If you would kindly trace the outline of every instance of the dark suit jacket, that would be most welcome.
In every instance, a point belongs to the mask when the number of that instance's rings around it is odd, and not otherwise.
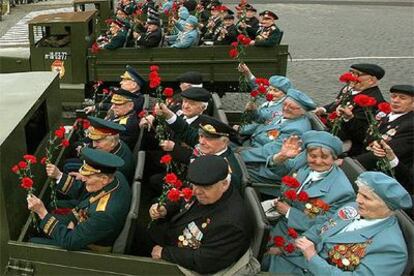
[[[214,38],[214,45],[230,45],[232,42],[237,41],[237,37],[238,33],[237,29],[235,25],[230,25],[232,26],[227,27],[227,33],[222,40],[219,40],[220,34],[219,32]]]
[[[145,48],[158,47],[161,40],[162,36],[161,30],[159,28],[154,32],[147,32],[141,36],[139,40],[137,40],[137,45]]]
[[[367,133],[368,126],[368,122],[363,108],[358,106],[359,105],[354,105],[353,113],[355,118],[343,123],[340,131],[338,134],[339,138],[343,141],[348,140],[352,140],[352,147],[349,153],[350,156],[354,156],[358,155],[364,151],[364,143]],[[367,89],[359,93],[375,98],[378,103],[385,101],[379,88],[376,86]],[[373,110],[373,114],[377,114],[377,110],[375,107]],[[353,98],[356,96],[354,94]]]
[[[259,28],[259,20],[255,17],[251,17],[253,18],[246,18],[246,19],[245,23],[247,24],[246,31],[248,35],[251,39],[255,39],[257,32]]]
[[[175,263],[202,274],[210,273],[214,273],[229,266],[236,261],[247,251],[252,237],[251,224],[248,219],[242,198],[237,191],[230,186],[218,201],[213,204],[207,205],[201,205],[195,198],[191,204],[176,206],[167,206],[167,221],[160,222],[153,227],[150,232],[152,239],[163,247],[162,254],[162,259]],[[183,247],[177,247],[178,238],[183,235],[183,230],[193,222],[202,233],[199,248]]]

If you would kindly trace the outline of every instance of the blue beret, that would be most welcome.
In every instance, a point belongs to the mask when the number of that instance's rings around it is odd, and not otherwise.
[[[186,23],[190,24],[194,26],[198,24],[198,20],[197,17],[196,17],[192,15],[191,15],[187,18]]]
[[[220,181],[225,179],[229,173],[229,166],[226,160],[222,157],[214,155],[206,155],[196,158],[189,166],[187,176],[187,180],[192,183],[199,186],[207,186],[212,185]]]
[[[293,99],[294,100],[299,104],[307,111],[308,111],[312,110],[316,108],[316,105],[314,101],[307,95],[305,93],[295,89],[291,88],[288,91],[287,95],[288,97]]]
[[[367,64],[363,63],[365,64],[355,64],[351,65],[351,68],[355,69],[361,72],[365,73],[369,75],[374,76],[379,80],[382,79],[385,74],[385,70],[381,67],[375,64]]]
[[[145,85],[145,81],[138,73],[134,68],[129,65],[126,65],[126,73],[125,73],[120,77],[123,78],[130,78],[138,84],[141,88]]]
[[[302,139],[305,147],[321,147],[326,148],[330,150],[337,156],[340,155],[343,151],[343,142],[337,137],[328,132],[324,131],[322,131],[310,130],[303,134]]]
[[[288,90],[292,87],[291,83],[289,79],[283,76],[274,75],[269,78],[269,81],[270,85],[282,91],[286,94]]]
[[[410,96],[414,96],[414,86],[412,85],[395,85],[391,87],[390,90],[391,93],[396,93],[405,94]]]
[[[374,192],[384,201],[391,210],[403,209],[407,209],[412,207],[412,200],[410,195],[401,184],[394,179],[387,175],[381,172],[372,172],[370,171],[368,172],[361,173],[357,179],[357,184],[361,183],[373,188]]]
[[[83,175],[90,175],[98,173],[108,173],[110,174],[115,172],[117,168],[122,167],[124,163],[123,159],[111,153],[106,152],[89,148],[84,148],[81,153],[81,159],[85,162],[83,166],[78,171]]]

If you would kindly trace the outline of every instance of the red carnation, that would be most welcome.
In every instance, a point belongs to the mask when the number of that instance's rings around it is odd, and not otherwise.
[[[65,139],[63,139],[61,143],[61,146],[64,148],[66,148],[70,145],[69,140]]]
[[[138,117],[141,118],[145,117],[147,114],[148,113],[144,110],[142,110],[142,111],[138,113]]]
[[[99,46],[96,42],[94,42],[91,47],[91,52],[92,54],[96,54],[99,53],[100,49],[101,50]]]
[[[273,95],[271,94],[266,94],[266,100],[268,101],[272,101],[273,99]]]
[[[168,165],[170,164],[172,160],[172,156],[170,154],[166,154],[162,156],[160,160],[160,163],[163,164]]]
[[[269,79],[263,78],[256,78],[255,82],[256,82],[257,85],[262,86],[269,86],[270,84],[268,80]]]
[[[281,182],[285,185],[289,187],[294,189],[299,187],[300,185],[299,181],[295,178],[291,176],[284,176],[283,178],[282,176]]]
[[[167,97],[172,97],[174,93],[173,89],[169,87],[168,87],[164,89],[163,94]]]
[[[236,42],[232,42],[231,45],[233,47],[237,47],[238,46],[238,42],[234,41]]]
[[[86,119],[84,119],[83,122],[82,127],[83,125],[83,129],[88,129],[90,126],[90,121]]]
[[[388,114],[392,111],[391,108],[390,104],[387,102],[382,102],[378,104],[378,109],[382,112],[386,114]]]
[[[64,137],[65,133],[63,130],[63,133],[61,129],[57,129],[56,131],[55,129],[55,136],[61,139]]]
[[[19,173],[20,169],[18,165],[14,165],[13,167],[12,165],[11,171],[16,174]]]
[[[280,247],[284,246],[285,242],[285,241],[284,237],[280,236],[275,236],[273,239],[274,244],[276,247]]]
[[[28,163],[24,161],[20,161],[19,163],[18,161],[18,165],[20,169],[26,169],[28,164],[26,164]]]
[[[149,75],[148,76],[149,81],[150,80],[155,78],[159,78],[159,75],[157,71],[151,71]]]
[[[335,111],[332,112],[328,114],[328,118],[330,121],[334,121],[338,116],[337,112]]]
[[[103,94],[110,94],[110,90],[106,88],[105,88],[102,90]]]
[[[193,196],[193,192],[192,189],[188,188],[183,188],[182,191],[182,195],[185,200],[185,201],[189,201],[192,197]]]
[[[288,235],[294,239],[296,239],[298,236],[298,234],[294,228],[288,228]]]
[[[301,202],[307,202],[309,200],[309,196],[305,191],[301,191],[297,196],[298,200]]]
[[[296,191],[291,189],[292,190],[288,190],[284,192],[284,195],[287,199],[292,200],[296,200]]]
[[[32,164],[38,163],[37,162],[37,158],[33,155],[32,155],[26,154],[28,155],[24,155],[23,158],[28,162]]]
[[[229,56],[234,59],[237,58],[238,54],[239,56],[239,51],[238,53],[237,49],[233,48],[229,51]]]
[[[177,179],[173,184],[175,188],[180,189],[181,188],[183,184],[181,180],[179,179]]]
[[[153,71],[157,71],[158,73],[159,69],[159,66],[155,65],[151,65],[150,68],[151,73]]]
[[[350,72],[346,72],[344,73],[339,77],[339,81],[344,83],[355,82],[359,82],[359,81],[358,77],[353,74]]]
[[[264,94],[268,91],[267,90],[265,86],[261,85],[259,85],[257,90],[261,93]]]
[[[21,180],[20,186],[25,189],[31,189],[33,185],[34,182],[33,181],[30,177],[23,177]]]
[[[244,39],[240,42],[244,45],[249,45],[252,40],[248,37],[244,37]]]
[[[153,89],[154,88],[158,87],[161,83],[161,78],[157,77],[157,78],[150,79],[149,87]]]
[[[47,161],[47,157],[46,156],[42,158],[40,162],[42,165],[45,165]]]
[[[259,95],[259,91],[258,90],[254,90],[250,92],[251,97],[255,98],[256,97]]]
[[[375,106],[376,104],[376,99],[372,97],[363,94],[359,94],[354,97],[354,102],[361,107],[368,107]]]
[[[174,173],[167,173],[164,179],[166,183],[171,184],[171,185],[175,184],[178,179],[177,175]]]
[[[245,39],[245,35],[241,34],[240,33],[237,37],[237,41],[241,42]]]
[[[291,253],[295,251],[295,247],[292,243],[288,243],[290,244],[287,244],[284,248],[285,251],[289,253]]]
[[[180,198],[180,192],[175,188],[173,188],[169,190],[167,194],[167,197],[170,201],[175,202],[179,200]]]

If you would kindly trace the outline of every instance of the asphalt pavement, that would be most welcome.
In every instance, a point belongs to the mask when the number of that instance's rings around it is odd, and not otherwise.
[[[339,75],[348,69],[351,64],[358,63],[375,63],[382,66],[387,72],[379,84],[384,96],[388,97],[389,88],[395,84],[414,84],[414,1],[410,0],[395,1],[391,0],[386,1],[368,0],[361,1],[345,0],[288,0],[268,1],[249,1],[260,11],[269,9],[277,13],[279,17],[277,24],[285,33],[281,44],[288,44],[292,60],[289,61],[287,75],[291,80],[295,87],[309,94],[320,104],[327,103],[333,99],[341,85],[338,81]],[[71,0],[54,0],[19,6],[12,9],[12,14],[4,17],[0,24],[0,37],[30,11],[71,6]],[[226,95],[223,100],[226,109],[240,109],[248,99],[245,94]],[[228,0],[224,2],[233,8],[239,1]]]

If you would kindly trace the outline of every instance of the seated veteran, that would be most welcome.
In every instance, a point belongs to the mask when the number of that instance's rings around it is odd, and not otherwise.
[[[120,76],[121,80],[120,83],[120,87],[124,90],[128,91],[137,95],[138,96],[133,98],[134,104],[134,109],[138,114],[143,108],[144,103],[145,99],[141,91],[145,86],[146,82],[140,75],[135,68],[129,65],[126,65],[124,73]],[[100,111],[104,111],[107,112],[111,108],[110,99],[110,95],[105,97],[98,103],[92,106],[89,106],[84,109],[87,114],[99,114]]]
[[[308,274],[321,275],[402,275],[407,263],[407,252],[406,243],[394,212],[400,209],[410,208],[413,202],[406,190],[394,179],[380,172],[363,172],[356,181],[359,189],[355,203],[351,203],[339,209],[333,217],[321,224],[315,225],[295,241],[296,252],[290,256],[284,255],[277,257],[277,264],[274,271],[298,275]],[[297,252],[301,252],[304,256],[300,256]]]
[[[33,195],[28,196],[27,200],[28,204],[28,209],[36,213],[40,219],[39,227],[48,238],[32,238],[30,242],[60,246],[68,250],[74,250],[89,249],[101,252],[111,252],[113,243],[117,238],[123,228],[125,220],[129,211],[131,199],[131,192],[128,183],[122,174],[116,172],[117,168],[123,166],[124,161],[120,158],[112,154],[97,150],[87,148],[82,151],[83,166],[79,169],[80,177],[85,184],[77,183],[76,186],[74,181],[58,181],[57,187],[58,191],[76,200],[85,187],[87,192],[77,205],[68,215],[54,215],[47,210],[41,200]]]
[[[133,179],[135,168],[134,159],[131,151],[127,145],[119,139],[119,133],[125,131],[125,126],[96,117],[87,116],[91,125],[87,130],[87,138],[89,138],[90,142],[87,147],[89,147],[111,153],[120,157],[124,161],[124,165],[117,170],[122,173],[130,183]],[[82,164],[81,159],[74,158],[66,160],[64,168],[65,172],[77,171]]]
[[[336,213],[337,210],[345,204],[355,200],[355,193],[352,186],[344,172],[334,163],[338,155],[342,154],[342,141],[328,132],[311,130],[305,133],[302,138],[306,152],[306,165],[299,169],[295,177],[300,184],[297,188],[289,188],[282,183],[282,187],[279,193],[283,193],[289,189],[294,191],[297,198],[303,198],[303,201],[293,200],[288,200],[284,196],[274,199],[273,206],[277,213],[281,215],[275,226],[271,230],[271,237],[280,236],[287,240],[289,239],[289,228],[293,228],[300,235],[311,227],[320,220]],[[269,271],[275,271],[279,264],[276,257],[282,253],[281,249],[277,247],[272,247],[269,249],[270,255],[265,258],[264,263],[270,267]],[[263,192],[271,194],[274,191],[265,191]]]
[[[278,27],[276,26],[275,21],[279,19],[276,14],[268,10],[267,10],[259,14],[261,15],[260,27],[256,34],[255,40],[250,41],[250,45],[265,47],[272,47],[280,44],[282,37],[282,33]]]
[[[135,2],[131,0],[121,0],[121,4],[120,7],[127,15],[132,15],[136,9],[137,7]]]
[[[162,37],[162,33],[160,27],[160,20],[153,19],[155,20],[147,20],[146,25],[146,32],[142,34],[134,33],[134,38],[136,39],[136,43],[137,47],[145,48],[149,48],[158,47],[161,41]]]
[[[343,90],[341,90],[335,101],[327,105],[322,108],[320,107],[315,110],[316,114],[321,114],[325,111],[330,112],[336,111],[343,118],[340,131],[339,131],[337,136],[343,141],[351,140],[352,146],[348,153],[349,156],[355,156],[365,152],[365,147],[364,143],[369,125],[365,112],[363,107],[355,104],[351,104],[345,107],[338,106],[343,94]],[[350,84],[351,89],[351,96],[350,103],[354,103],[354,98],[358,95],[365,95],[375,98],[377,104],[385,101],[381,92],[378,86],[386,71],[381,67],[375,64],[354,64],[350,66],[350,72],[360,81]],[[375,105],[371,110],[375,114],[379,111]]]
[[[224,123],[212,117],[207,116],[203,116],[200,120],[199,128],[193,128],[182,125],[182,120],[177,117],[176,122],[170,123],[175,119],[172,117],[166,121],[171,125],[169,125],[182,140],[184,142],[191,147],[177,147],[173,142],[168,140],[161,142],[161,146],[163,150],[170,153],[174,160],[187,165],[200,156],[207,155],[216,155],[226,159],[232,172],[232,184],[237,190],[242,191],[241,178],[242,174],[241,169],[233,152],[229,145],[231,139],[235,133],[231,127]]]
[[[109,40],[106,44],[100,46],[100,48],[102,48],[112,50],[123,47],[124,44],[127,38],[127,31],[124,24],[119,20],[113,20],[111,24],[110,25],[110,30],[111,36]]]
[[[149,211],[150,215],[154,222],[147,231],[148,238],[142,234],[142,239],[148,249],[152,250],[151,255],[153,259],[161,259],[175,263],[198,273],[207,274],[214,273],[228,267],[238,260],[248,249],[252,237],[251,224],[247,219],[246,212],[242,198],[230,182],[231,177],[229,171],[228,164],[222,157],[211,155],[198,157],[189,167],[187,178],[192,187],[194,197],[188,203],[184,202],[177,204],[168,204],[164,206],[152,205]]]
[[[390,90],[390,105],[391,111],[388,115],[380,111],[376,117],[380,117],[380,121],[379,130],[382,135],[383,140],[390,146],[398,158],[391,163],[395,167],[400,162],[406,166],[412,168],[414,163],[414,129],[413,125],[414,119],[414,86],[410,85],[393,85]],[[372,137],[368,134],[365,140],[366,149],[368,149],[363,153],[354,157],[356,159],[368,170],[379,170],[377,163],[379,158],[374,155],[373,151],[373,147],[381,147],[379,143]]]
[[[258,31],[259,27],[259,21],[256,16],[257,10],[252,5],[248,4],[244,7],[246,7],[245,19],[244,21],[240,21],[237,25],[237,30],[238,28],[239,33],[243,34],[247,33],[248,37],[254,40]],[[236,6],[236,9],[240,10],[240,6]]]
[[[266,126],[260,134],[251,136],[251,145],[259,144],[258,141],[264,141],[263,146],[259,146],[250,148],[241,148],[240,151],[241,156],[248,167],[249,177],[255,182],[275,183],[275,181],[279,181],[282,176],[274,172],[273,169],[268,167],[267,165],[269,157],[280,151],[284,140],[294,135],[301,137],[306,132],[312,129],[309,119],[305,116],[305,112],[311,110],[316,106],[311,98],[309,98],[306,94],[294,89],[289,89],[288,92],[287,97],[283,103],[282,116],[276,121],[270,125]]]
[[[282,115],[283,102],[286,98],[287,91],[292,87],[290,80],[288,78],[281,76],[275,75],[269,78],[269,86],[266,94],[272,95],[272,100],[264,102],[258,109],[256,104],[251,102],[247,103],[245,109],[251,112],[253,121],[252,123],[244,125],[240,130],[238,125],[234,127],[239,130],[239,134],[247,136],[256,135],[261,132],[262,128],[276,120]],[[256,78],[252,75],[250,71],[246,65],[241,65],[242,69],[240,70],[247,70],[247,73],[245,73],[251,81],[252,85],[256,85],[255,80]]]
[[[219,4],[210,5],[210,16],[207,21],[205,25],[201,28],[201,40],[204,41],[212,41],[217,29],[222,25],[222,18],[220,14],[220,11],[221,3]]]
[[[234,15],[227,15],[223,17],[223,22],[222,26],[217,30],[219,30],[215,35],[213,38],[214,44],[215,45],[229,45],[233,42],[237,41],[237,37],[238,33],[237,29],[234,23]]]
[[[172,34],[178,34],[179,32],[184,30],[186,21],[190,15],[190,14],[187,8],[183,6],[179,8],[178,13],[178,20],[173,19],[175,22],[174,29]]]
[[[170,47],[173,48],[182,48],[180,49],[187,48],[197,45],[199,36],[197,27],[198,21],[197,17],[191,15],[187,18],[185,26],[183,31],[179,32],[179,33],[173,43]]]
[[[135,111],[134,110],[134,98],[138,98],[139,96],[135,94],[121,88],[115,91],[114,90],[111,100],[112,105],[105,119],[119,124],[125,126],[126,130],[120,133],[120,139],[126,143],[132,151],[138,139],[139,132],[138,119]]]
[[[311,129],[310,121],[305,115],[306,112],[311,110],[316,106],[312,99],[303,92],[292,88],[289,88],[286,96],[283,96],[283,100],[281,103],[281,115],[275,115],[274,118],[268,119],[267,123],[259,128],[254,129],[254,130],[250,137],[250,145],[254,147],[260,147],[269,143],[273,142],[278,139],[281,134],[285,138],[295,134],[299,135]],[[276,77],[271,81],[274,81],[274,85],[279,85],[275,82],[280,78]],[[279,95],[284,94],[274,91]],[[282,77],[282,83],[285,81]]]

